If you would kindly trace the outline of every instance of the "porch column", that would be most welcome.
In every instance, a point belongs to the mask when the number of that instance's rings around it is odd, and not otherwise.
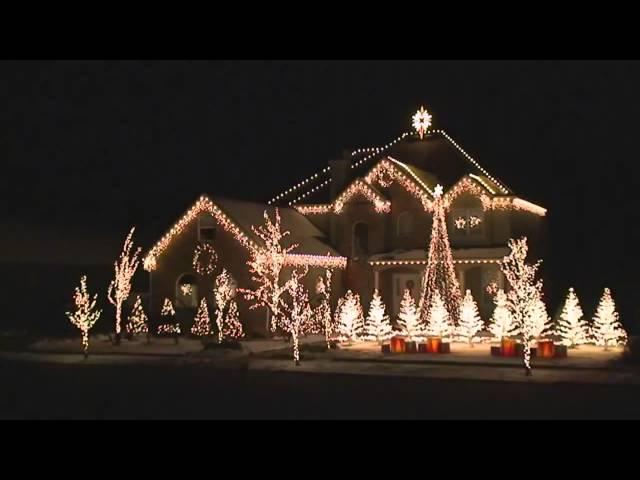
[[[462,294],[464,295],[465,287],[465,282],[464,267],[460,266],[458,270],[458,280],[460,289]]]
[[[379,272],[376,268],[374,271],[374,289],[379,289]]]

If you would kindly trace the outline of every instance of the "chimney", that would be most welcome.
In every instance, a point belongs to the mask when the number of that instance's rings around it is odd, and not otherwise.
[[[345,188],[349,179],[351,160],[351,151],[344,149],[337,158],[329,161],[331,175],[330,194],[330,200],[333,201]]]

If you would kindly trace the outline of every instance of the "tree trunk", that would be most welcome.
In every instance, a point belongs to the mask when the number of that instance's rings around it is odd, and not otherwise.
[[[300,357],[298,340],[298,336],[297,331],[293,331],[291,337],[292,335],[293,343],[293,351],[295,363],[296,367],[300,365]]]

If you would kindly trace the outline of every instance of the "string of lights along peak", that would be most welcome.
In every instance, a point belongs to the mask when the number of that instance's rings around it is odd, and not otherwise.
[[[248,237],[221,209],[205,196],[201,196],[196,202],[180,219],[152,248],[144,258],[143,265],[146,271],[156,270],[158,257],[167,249],[173,239],[180,234],[202,213],[210,213],[223,230],[229,233],[242,245],[250,251],[259,250],[261,247]],[[285,259],[285,265],[307,265],[311,267],[330,268],[346,268],[346,258],[341,256],[331,257],[318,255],[296,254],[288,254]]]

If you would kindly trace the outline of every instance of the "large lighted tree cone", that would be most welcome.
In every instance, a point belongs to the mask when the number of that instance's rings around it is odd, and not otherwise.
[[[445,306],[448,316],[453,324],[457,326],[459,319],[459,309],[461,301],[461,294],[456,274],[446,226],[445,209],[445,203],[442,197],[442,186],[438,185],[435,189],[432,207],[433,211],[433,220],[426,266],[422,283],[422,291],[420,305],[420,318],[423,324],[427,323],[433,303],[433,296],[437,291]]]
[[[437,337],[441,339],[448,340],[451,336],[453,332],[453,326],[443,300],[440,296],[437,290],[432,297],[432,304],[429,310],[429,315],[427,321],[426,333],[430,337]]]
[[[519,334],[519,328],[515,323],[509,307],[509,301],[503,289],[499,289],[494,298],[495,308],[489,324],[489,329],[494,338],[501,342],[504,337],[514,336]]]
[[[336,311],[337,319],[338,341],[345,344],[350,345],[355,341],[357,341],[362,337],[364,326],[364,317],[359,295],[355,294],[349,289],[343,298],[342,298]]]

